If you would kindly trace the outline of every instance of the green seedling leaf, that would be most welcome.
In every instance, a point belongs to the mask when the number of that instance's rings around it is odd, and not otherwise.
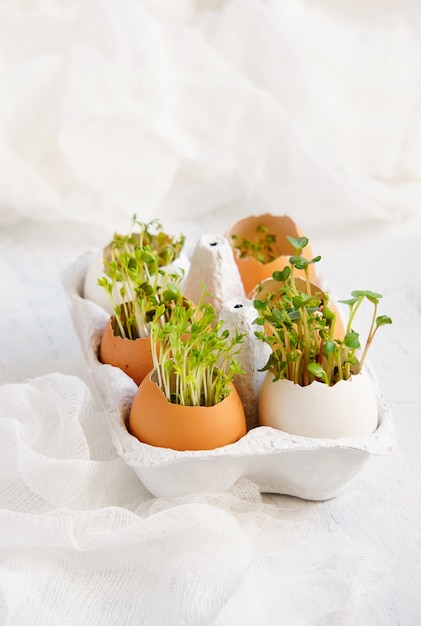
[[[303,257],[299,256],[291,256],[289,260],[290,264],[293,265],[296,269],[301,270],[305,270],[305,268],[309,265],[309,261]]]
[[[301,315],[299,310],[295,310],[293,309],[288,311],[288,316],[290,321],[293,322],[298,320],[301,319]]]
[[[257,299],[255,300],[253,300],[253,305],[256,310],[263,310],[267,306],[269,301],[268,300],[264,301]]]
[[[342,300],[338,300],[339,303],[345,304],[351,307],[358,302],[360,298],[359,297],[355,297],[351,299]]]
[[[322,366],[315,362],[312,362],[308,364],[307,369],[311,374],[317,378],[322,379],[327,385],[328,383],[328,378],[326,373]]]
[[[136,270],[137,266],[137,259],[132,257],[128,259],[127,260],[127,268],[130,270]]]
[[[146,249],[143,249],[141,257],[143,262],[147,264],[152,264],[156,262],[156,258],[153,253]]]
[[[336,317],[335,313],[329,308],[330,307],[324,306],[322,310],[323,319],[324,318],[328,320],[332,320],[336,318]]]
[[[382,298],[382,295],[378,293],[368,290],[355,290],[351,292],[351,296],[358,298],[363,298],[365,297],[372,301],[377,300]]]
[[[292,299],[292,303],[295,309],[299,309],[306,306],[310,300],[310,298],[303,295],[301,296],[294,296]]]
[[[305,248],[308,244],[309,241],[307,237],[304,237],[294,238],[288,235],[287,234],[287,239],[293,246],[296,250],[301,250]]]
[[[287,318],[285,312],[277,308],[274,308],[271,315],[267,317],[267,320],[271,323],[275,325],[281,325],[285,322]]]
[[[107,278],[103,277],[102,278],[98,278],[97,283],[97,284],[105,289],[105,290],[110,291],[111,288],[112,290],[112,286],[111,283],[108,282]]]
[[[308,314],[312,314],[319,311],[319,306],[306,306],[306,311]],[[312,300],[310,297],[309,301],[311,302]]]
[[[241,375],[246,373],[244,369],[242,367],[240,363],[237,359],[233,358],[230,364],[229,368],[232,375]]]
[[[337,346],[334,340],[329,340],[325,342],[323,346],[323,353],[326,355],[330,354],[334,354]]]
[[[275,271],[272,273],[272,277],[275,281],[280,282],[285,282],[289,277],[291,273],[291,270],[289,266],[286,266],[282,271],[280,270]]]
[[[109,272],[113,272],[117,271],[118,267],[118,266],[116,262],[117,261],[111,260],[108,263],[108,270]]]
[[[351,349],[357,349],[360,347],[359,334],[354,331],[350,331],[350,332],[346,334],[344,338],[344,342],[345,346]]]
[[[157,319],[162,316],[165,312],[166,308],[164,304],[162,303],[153,311],[152,311],[154,320],[155,319]]]
[[[175,285],[171,284],[169,284],[162,294],[164,301],[169,301],[176,300],[180,297],[181,293],[180,289]]]
[[[376,318],[376,327],[380,327],[385,325],[392,324],[392,320],[389,316],[383,315]]]

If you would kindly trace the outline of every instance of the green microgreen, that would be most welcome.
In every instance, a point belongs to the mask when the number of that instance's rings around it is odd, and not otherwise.
[[[253,240],[251,240],[244,238],[240,239],[238,235],[232,233],[231,238],[234,248],[239,250],[239,254],[240,258],[245,258],[250,257],[254,258],[263,264],[273,261],[278,255],[275,248],[276,240],[276,234],[271,233],[265,225],[261,224],[257,226],[255,236]]]
[[[257,296],[252,302],[259,316],[253,321],[260,329],[255,331],[255,336],[270,346],[271,353],[267,362],[262,371],[270,371],[276,380],[284,378],[303,386],[310,384],[315,379],[330,385],[361,371],[368,352],[378,328],[393,322],[387,315],[377,316],[378,305],[382,295],[371,291],[352,291],[350,299],[338,301],[348,305],[349,311],[348,321],[343,338],[335,337],[336,314],[329,304],[329,295],[323,292],[312,293],[308,269],[310,265],[320,261],[320,255],[308,261],[301,256],[302,250],[309,244],[306,237],[294,238],[287,236],[296,253],[290,257],[289,264],[281,271],[273,272],[272,279],[279,284],[274,291],[259,298],[263,290],[262,283],[257,290]],[[360,335],[352,328],[358,310],[364,301],[369,302],[373,307],[371,322],[365,342],[361,344]],[[298,289],[295,279],[296,270],[303,270],[305,274],[305,283],[304,292]]]
[[[235,375],[244,373],[235,355],[239,353],[244,336],[236,330],[233,334],[223,327],[223,321],[217,319],[217,314],[213,306],[205,300],[208,295],[203,285],[201,295],[197,305],[180,297],[171,308],[170,315],[165,316],[165,306],[163,303],[157,310],[154,318],[150,325],[153,362],[157,375],[157,382],[169,402],[189,406],[212,406],[223,400],[230,393],[230,385]]]
[[[182,271],[170,272],[167,266],[178,257],[183,247],[185,238],[181,236],[177,239],[171,237],[163,231],[160,223],[155,220],[148,223],[140,222],[134,214],[132,221],[133,232],[123,235],[116,233],[108,248],[104,261],[104,275],[98,279],[98,284],[103,287],[111,304],[116,321],[118,333],[124,338],[132,339],[148,336],[150,332],[149,326],[156,310],[162,302],[169,302],[177,298],[180,290],[179,286],[183,276]]]

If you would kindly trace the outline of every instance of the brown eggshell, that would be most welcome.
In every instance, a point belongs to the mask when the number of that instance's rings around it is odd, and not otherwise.
[[[134,380],[138,386],[153,367],[151,344],[149,337],[134,339],[123,339],[121,336],[114,334],[112,323],[112,317],[105,326],[100,345],[100,359],[102,363],[112,365],[120,368]]]
[[[289,263],[289,259],[295,252],[293,246],[287,239],[287,235],[295,238],[305,236],[297,224],[288,215],[278,216],[268,214],[256,216],[250,216],[235,223],[226,235],[233,247],[234,257],[242,279],[246,294],[250,294],[255,286],[266,278],[270,278],[274,271],[282,270]],[[267,227],[269,232],[276,235],[276,240],[273,246],[275,251],[276,259],[268,263],[263,263],[252,257],[241,258],[238,250],[234,248],[231,235],[235,234],[240,240],[245,239],[252,241],[256,238],[256,228],[261,225]],[[310,261],[313,256],[310,247],[308,245],[301,254]],[[309,277],[314,278],[314,267],[309,265]],[[297,274],[305,275],[300,270]]]
[[[154,372],[150,372],[144,379],[133,401],[129,418],[129,431],[142,442],[155,446],[177,450],[209,450],[233,443],[246,434],[246,422],[243,408],[239,395],[232,384],[230,394],[222,401],[211,407],[197,406],[183,406],[169,403],[157,383],[153,381]]]

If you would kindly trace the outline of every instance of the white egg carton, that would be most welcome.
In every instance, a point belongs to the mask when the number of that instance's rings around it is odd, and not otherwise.
[[[179,451],[151,446],[139,441],[128,432],[126,425],[130,408],[137,386],[124,372],[112,366],[101,364],[97,355],[103,329],[109,316],[101,307],[82,297],[84,280],[94,253],[88,253],[76,260],[66,271],[63,280],[73,322],[88,367],[97,390],[103,402],[113,443],[118,453],[133,470],[141,481],[154,496],[178,496],[201,492],[215,492],[228,490],[238,479],[245,477],[258,484],[261,492],[284,494],[310,500],[326,500],[337,496],[361,469],[371,456],[391,453],[395,443],[393,420],[379,392],[373,371],[368,370],[377,388],[379,427],[371,435],[357,438],[325,439],[294,436],[269,427],[255,426],[258,389],[262,381],[258,369],[262,364],[255,364],[239,391],[245,405],[249,429],[246,435],[235,443],[209,451]],[[239,323],[245,323],[251,312],[251,303],[240,295],[222,304],[222,310],[240,311]],[[256,347],[249,344],[248,349],[249,356]],[[255,353],[258,361],[265,355]],[[235,307],[235,302],[242,303],[239,309]]]

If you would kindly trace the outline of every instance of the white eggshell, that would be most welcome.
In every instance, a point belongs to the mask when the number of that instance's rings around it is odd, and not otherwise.
[[[273,382],[274,376],[268,371],[260,391],[258,412],[260,425],[274,427],[290,434],[308,437],[334,438],[363,436],[374,432],[378,424],[378,408],[375,388],[371,379],[364,371],[345,381],[340,381],[331,387],[317,380],[305,387],[284,379]]]
[[[92,258],[90,265],[88,267],[84,282],[83,291],[83,297],[99,305],[111,315],[112,313],[112,308],[105,291],[97,282],[100,277],[104,276],[103,269],[104,269],[103,262],[103,249],[96,251]]]

